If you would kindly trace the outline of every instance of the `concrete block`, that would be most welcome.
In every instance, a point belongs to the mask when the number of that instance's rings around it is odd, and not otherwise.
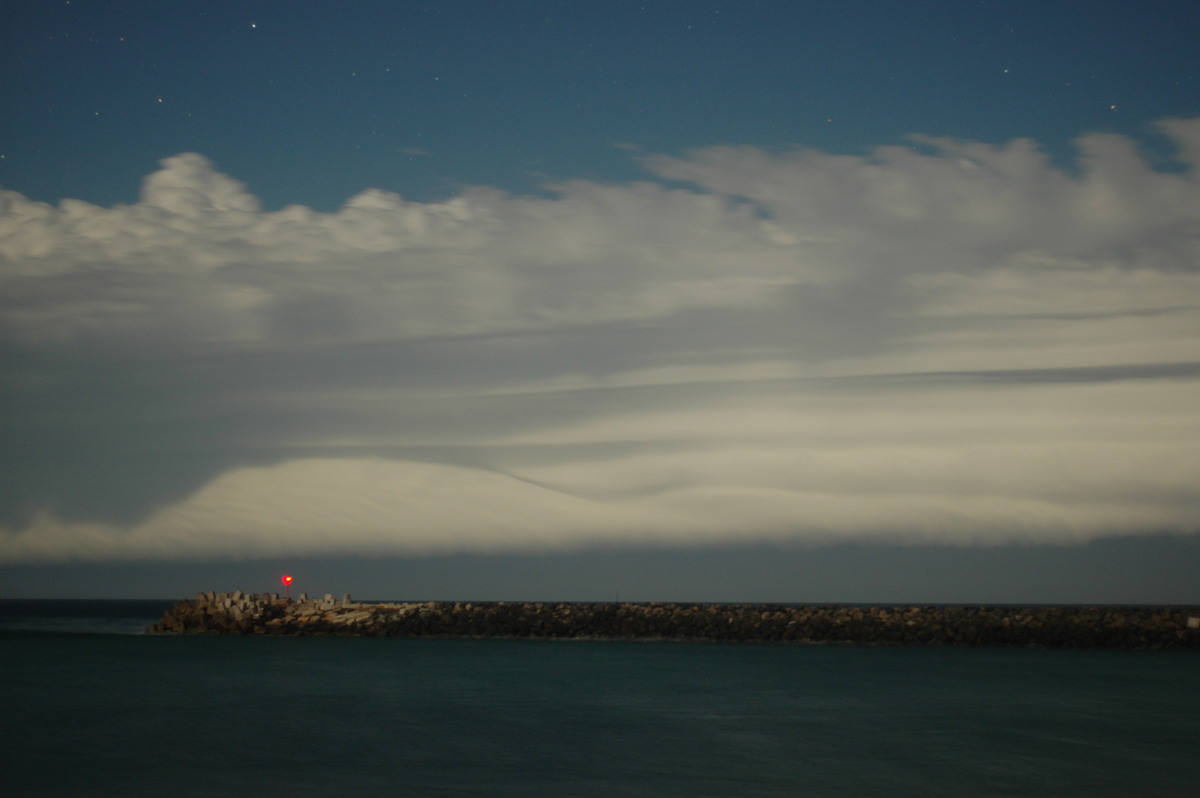
[[[1200,630],[1200,617],[1189,617],[1187,621],[1187,628]]]

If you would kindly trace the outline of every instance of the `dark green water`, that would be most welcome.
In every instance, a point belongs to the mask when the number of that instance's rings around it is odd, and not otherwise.
[[[83,621],[56,635],[10,630],[0,634],[0,794],[8,796],[1006,796],[1194,796],[1200,779],[1200,692],[1195,687],[1200,657],[1193,653],[845,647],[606,642],[472,641],[330,638],[193,638],[81,633]]]

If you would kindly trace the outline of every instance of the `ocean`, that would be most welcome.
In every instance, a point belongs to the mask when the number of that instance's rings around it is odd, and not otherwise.
[[[1200,788],[1200,653],[1156,652],[580,641],[146,636],[139,633],[173,602],[0,602],[0,796],[324,797],[475,796],[1195,796]]]

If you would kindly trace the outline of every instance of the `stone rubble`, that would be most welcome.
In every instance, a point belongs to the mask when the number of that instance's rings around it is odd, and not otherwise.
[[[356,603],[348,595],[289,600],[273,594],[201,592],[194,600],[180,601],[146,632],[153,634],[382,636],[396,637],[638,639],[708,641],[884,644],[895,645],[1014,646],[1039,648],[1200,649],[1200,626],[1196,609],[1166,607],[890,606],[646,603],[450,602]]]

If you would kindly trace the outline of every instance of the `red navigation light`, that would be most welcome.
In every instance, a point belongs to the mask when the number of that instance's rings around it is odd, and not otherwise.
[[[293,581],[293,577],[290,575],[283,575],[281,578],[282,583],[286,586],[290,586]]]

